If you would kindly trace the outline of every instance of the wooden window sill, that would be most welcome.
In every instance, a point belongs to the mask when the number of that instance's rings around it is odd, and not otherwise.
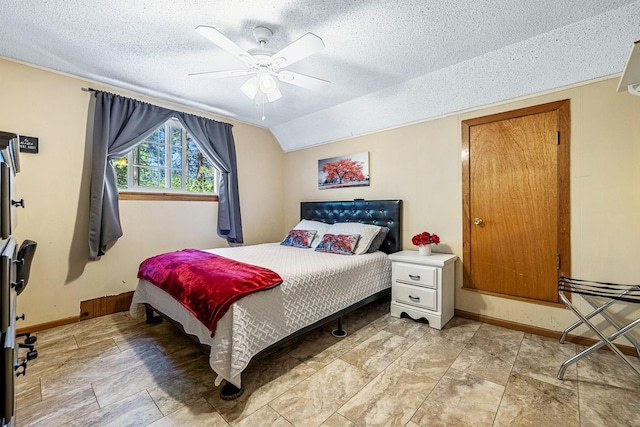
[[[143,192],[127,191],[125,192],[119,192],[119,200],[145,200],[168,201],[209,201],[218,202],[218,195],[198,194],[172,193],[150,192]]]

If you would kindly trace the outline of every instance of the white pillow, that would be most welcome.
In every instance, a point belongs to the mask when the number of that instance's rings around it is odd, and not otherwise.
[[[337,223],[332,225],[326,233],[335,234],[352,235],[356,234],[360,235],[354,254],[358,255],[366,253],[372,242],[379,232],[381,228],[380,226],[351,222],[344,223]]]
[[[316,230],[317,232],[312,241],[310,247],[315,249],[315,248],[319,243],[322,239],[322,237],[332,225],[317,221],[303,219],[292,229],[305,230]]]

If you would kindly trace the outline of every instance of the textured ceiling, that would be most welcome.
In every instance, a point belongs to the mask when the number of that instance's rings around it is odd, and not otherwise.
[[[640,1],[616,0],[543,0],[520,2],[501,0],[418,0],[316,1],[121,0],[3,0],[0,9],[0,56],[14,59],[190,106],[271,129],[285,152],[519,97],[621,72],[634,41],[640,39]],[[246,50],[257,46],[251,31],[257,25],[268,26],[274,33],[268,47],[276,51],[310,31],[323,39],[325,50],[289,66],[289,70],[331,81],[330,89],[320,93],[278,82],[284,97],[266,105],[264,122],[261,109],[238,90],[248,76],[216,80],[190,79],[188,73],[244,68],[241,62],[194,31],[197,25],[213,26]]]

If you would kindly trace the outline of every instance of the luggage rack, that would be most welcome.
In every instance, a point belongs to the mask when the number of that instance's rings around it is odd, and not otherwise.
[[[561,365],[557,378],[562,380],[568,366],[594,351],[606,345],[640,376],[640,367],[634,365],[612,342],[617,338],[622,335],[633,344],[640,358],[640,342],[629,332],[635,327],[640,325],[640,318],[623,325],[610,314],[606,310],[616,303],[640,303],[640,285],[626,285],[591,281],[561,277],[559,281],[558,289],[559,297],[579,319],[574,323],[565,329],[560,339],[560,343],[564,343],[568,333],[582,324],[587,325],[601,340],[568,359]],[[565,293],[579,294],[594,310],[587,314],[581,313],[570,301]],[[600,314],[617,331],[607,336],[588,319]]]

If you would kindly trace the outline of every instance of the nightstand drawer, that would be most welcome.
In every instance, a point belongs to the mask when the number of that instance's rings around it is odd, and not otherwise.
[[[434,289],[430,289],[418,286],[414,286],[396,282],[393,284],[392,291],[392,299],[397,302],[409,304],[424,308],[431,310],[437,310],[437,291]]]
[[[394,263],[393,268],[394,280],[406,283],[433,288],[437,288],[437,268],[426,266],[422,266],[410,264],[398,263]]]

